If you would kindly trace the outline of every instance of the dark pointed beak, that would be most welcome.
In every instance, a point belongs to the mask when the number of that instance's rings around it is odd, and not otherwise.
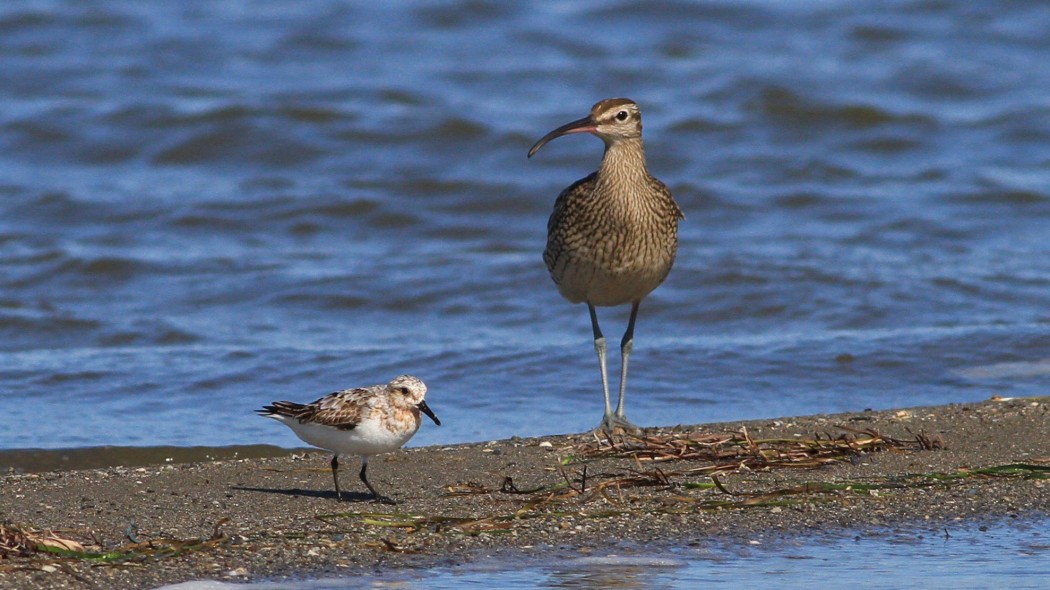
[[[441,424],[440,420],[436,416],[433,412],[428,406],[425,401],[421,401],[417,406],[421,411],[434,421],[436,425],[440,426]]]
[[[586,132],[595,132],[597,128],[597,124],[591,116],[589,116],[566,124],[553,130],[547,134],[532,146],[528,153],[530,159],[543,145],[556,138],[568,134]]]

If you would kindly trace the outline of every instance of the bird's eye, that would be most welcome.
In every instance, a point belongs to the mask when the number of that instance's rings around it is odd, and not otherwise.
[[[398,392],[405,395],[409,394],[409,390],[406,386],[402,386],[398,388]]]
[[[616,115],[616,119],[620,121],[624,121],[628,119],[629,115],[629,113],[625,110],[620,110]]]

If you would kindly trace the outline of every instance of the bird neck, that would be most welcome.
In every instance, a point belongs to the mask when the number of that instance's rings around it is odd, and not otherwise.
[[[642,189],[647,186],[649,174],[647,169],[644,150],[641,138],[630,138],[607,142],[605,151],[598,175],[598,184],[611,189],[626,189],[612,191],[619,193],[635,193],[635,188]]]

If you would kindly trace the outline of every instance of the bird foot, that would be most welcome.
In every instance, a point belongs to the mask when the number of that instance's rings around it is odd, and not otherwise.
[[[628,420],[624,416],[606,415],[595,430],[607,434],[629,434],[636,435],[641,434],[643,430]]]
[[[379,495],[375,495],[372,501],[375,503],[389,505],[397,505],[396,501],[386,496]]]

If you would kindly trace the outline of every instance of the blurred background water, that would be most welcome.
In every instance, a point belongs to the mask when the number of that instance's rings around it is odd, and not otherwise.
[[[448,443],[587,430],[601,418],[600,387],[585,308],[561,300],[541,263],[547,216],[560,189],[596,168],[603,146],[592,137],[564,138],[527,161],[527,147],[551,128],[581,116],[600,98],[626,95],[642,104],[650,170],[670,186],[685,213],[678,261],[667,282],[642,304],[626,408],[635,423],[661,425],[954,402],[1046,393],[1050,372],[1050,4],[1025,1],[710,1],[485,3],[470,0],[381,2],[11,0],[0,5],[0,402],[0,449],[133,445],[300,444],[290,432],[251,413],[271,399],[310,400],[339,388],[378,383],[405,372],[425,379],[442,428],[426,423],[412,444]],[[602,313],[606,334],[617,341],[626,323],[626,308]]]

